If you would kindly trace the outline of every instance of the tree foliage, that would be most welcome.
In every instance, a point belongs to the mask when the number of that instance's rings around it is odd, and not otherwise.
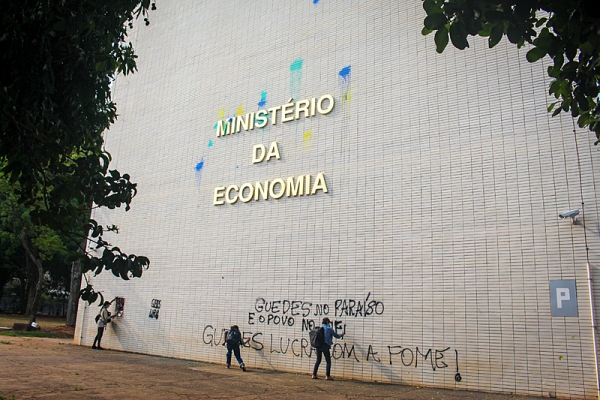
[[[135,56],[131,42],[127,42],[127,32],[136,18],[142,17],[148,25],[147,12],[156,6],[148,0],[117,0],[95,1],[65,0],[9,0],[0,14],[0,56],[4,65],[9,66],[0,77],[0,159],[2,172],[13,186],[21,204],[29,208],[33,224],[66,233],[76,245],[89,231],[98,250],[102,255],[72,253],[72,259],[83,257],[83,270],[98,273],[105,269],[123,279],[140,276],[150,263],[146,257],[126,254],[102,239],[106,229],[90,218],[90,207],[107,207],[111,209],[123,206],[128,210],[137,188],[128,175],[109,168],[111,156],[103,147],[103,132],[116,120],[116,105],[111,99],[111,83],[118,73],[128,74],[136,70]],[[94,289],[89,286],[83,293],[84,300],[97,299]]]
[[[64,256],[67,251],[65,243],[65,237],[60,231],[55,231],[44,225],[34,224],[31,218],[31,212],[35,207],[28,207],[21,203],[15,194],[18,183],[10,184],[0,173],[0,265],[10,273],[7,278],[18,277],[21,283],[23,293],[27,298],[25,310],[33,321],[43,290],[46,285],[46,278],[52,270],[54,276],[62,275],[55,267],[65,267]]]
[[[487,37],[490,49],[498,44],[504,36],[512,43],[520,48],[527,43],[531,46],[526,55],[528,62],[535,62],[547,55],[552,59],[553,65],[549,66],[547,72],[552,79],[548,92],[558,100],[549,106],[548,111],[556,115],[562,111],[569,112],[577,120],[580,127],[589,127],[600,141],[600,105],[598,100],[600,72],[600,8],[595,0],[423,0],[423,7],[427,13],[422,33],[426,35],[435,31],[436,52],[442,53],[450,41],[457,48],[462,50],[469,47],[468,36],[478,36]]]

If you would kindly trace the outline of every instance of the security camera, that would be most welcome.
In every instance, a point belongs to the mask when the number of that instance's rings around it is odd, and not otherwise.
[[[576,219],[577,215],[579,215],[580,211],[579,209],[573,209],[575,210],[571,210],[558,215],[561,219],[567,218],[571,218],[573,223],[574,224],[575,224],[577,220]]]
[[[576,210],[571,210],[558,215],[561,219],[568,218],[572,218],[577,216],[578,214],[579,216],[580,210],[578,209],[574,209]]]

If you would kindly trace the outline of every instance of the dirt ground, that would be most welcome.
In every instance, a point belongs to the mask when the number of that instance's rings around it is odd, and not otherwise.
[[[238,368],[226,369],[221,365],[173,359],[107,350],[100,351],[72,344],[72,339],[11,337],[0,336],[0,399],[225,399],[359,399],[412,399],[419,400],[448,399],[467,400],[472,399],[495,400],[517,399],[532,400],[541,398],[434,389],[343,380],[327,381],[323,379],[311,380],[309,374],[304,375],[251,369],[244,373]]]

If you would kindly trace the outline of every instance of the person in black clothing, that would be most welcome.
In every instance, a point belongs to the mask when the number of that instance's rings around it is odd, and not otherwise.
[[[230,369],[232,352],[233,352],[242,370],[246,372],[246,368],[240,354],[240,345],[243,345],[249,342],[249,338],[244,342],[240,331],[238,325],[233,325],[230,329],[224,332],[224,340],[222,345],[227,347],[226,362],[226,368]]]
[[[322,360],[323,355],[325,357],[326,365],[326,380],[335,380],[330,376],[331,368],[331,359],[330,350],[333,345],[333,337],[343,339],[344,333],[339,334],[330,326],[331,322],[329,318],[325,317],[322,321],[322,325],[324,337],[324,343],[322,347],[316,349],[317,358],[313,370],[312,379],[318,379],[317,373]]]
[[[104,330],[107,325],[111,320],[110,317],[111,315],[107,308],[112,304],[109,301],[105,301],[100,311],[99,318],[97,319],[97,323],[98,331],[93,344],[92,349],[104,350],[101,346],[101,341],[103,334]]]

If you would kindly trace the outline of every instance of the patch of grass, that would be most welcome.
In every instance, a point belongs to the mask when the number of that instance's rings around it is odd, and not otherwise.
[[[74,331],[74,327],[65,327],[66,319],[63,317],[39,316],[35,319],[41,329],[41,332],[45,332],[55,334],[55,336],[18,335],[21,336],[47,337],[68,338],[73,338]],[[29,322],[29,317],[24,315],[14,314],[0,314],[0,327],[12,328],[15,323],[28,324]]]
[[[75,391],[81,391],[85,389],[82,387],[76,386],[72,389]]]
[[[12,343],[9,341],[0,341],[0,343],[8,345]]]
[[[0,336],[19,337],[31,337],[52,338],[57,338],[60,336],[58,335],[50,332],[38,331],[6,331],[4,332],[0,332]]]
[[[9,396],[10,397],[5,397],[5,396],[0,394],[0,400],[16,400],[16,396],[14,394]]]
[[[36,316],[36,321],[40,326],[44,330],[50,330],[56,328],[56,327],[65,325],[66,318],[62,317]],[[0,314],[0,327],[7,327],[11,328],[14,323],[22,323],[29,324],[29,316],[17,314]]]

